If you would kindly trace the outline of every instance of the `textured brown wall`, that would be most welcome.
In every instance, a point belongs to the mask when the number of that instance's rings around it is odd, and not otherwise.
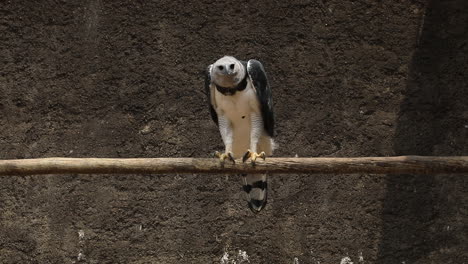
[[[380,156],[400,154],[440,155],[468,155],[468,3],[464,0],[442,1],[339,1],[118,1],[4,1],[0,2],[0,158],[78,157],[207,157],[223,147],[220,136],[208,113],[201,71],[220,56],[227,54],[243,59],[256,58],[263,62],[270,77],[277,119],[278,156]],[[332,176],[278,175],[270,177],[269,205],[260,215],[254,215],[248,210],[241,191],[241,179],[235,175],[132,175],[61,175],[0,178],[0,263],[219,263],[226,252],[232,262],[240,250],[245,251],[251,263],[303,263],[339,263],[347,256],[355,263],[462,263],[467,261],[468,184],[465,176],[393,175],[336,175]]]

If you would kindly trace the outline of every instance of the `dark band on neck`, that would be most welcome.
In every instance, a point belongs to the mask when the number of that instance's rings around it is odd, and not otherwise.
[[[247,79],[248,75],[246,71],[243,79],[237,86],[233,87],[224,87],[217,85],[216,84],[216,89],[221,93],[224,95],[234,95],[237,91],[241,91],[245,89],[247,85]]]

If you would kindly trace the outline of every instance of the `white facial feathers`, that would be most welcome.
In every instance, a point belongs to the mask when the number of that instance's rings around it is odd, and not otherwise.
[[[244,79],[246,71],[243,65],[240,61],[235,58],[231,56],[224,56],[218,60],[212,65],[210,73],[211,79],[216,85],[228,88],[234,87]]]

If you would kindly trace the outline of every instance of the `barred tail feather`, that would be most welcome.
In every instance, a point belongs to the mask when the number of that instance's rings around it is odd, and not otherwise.
[[[265,206],[267,202],[267,174],[253,174],[251,175],[243,175],[244,183],[243,189],[247,193],[248,199],[248,204],[250,209],[255,213],[260,212]]]

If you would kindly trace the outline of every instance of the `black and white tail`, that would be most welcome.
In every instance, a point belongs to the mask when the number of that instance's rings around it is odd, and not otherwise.
[[[265,206],[267,202],[267,174],[248,174],[250,175],[243,174],[244,185],[243,188],[247,194],[248,198],[248,202],[249,208],[253,211],[251,212],[257,213],[261,211]]]

